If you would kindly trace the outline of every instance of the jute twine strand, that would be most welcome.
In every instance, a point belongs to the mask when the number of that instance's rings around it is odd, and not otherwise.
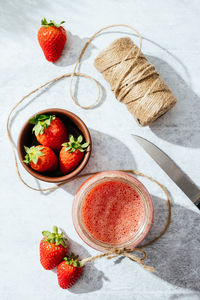
[[[111,259],[121,255],[127,257],[132,260],[140,264],[141,266],[149,271],[153,272],[154,270],[154,268],[145,264],[143,261],[147,256],[145,251],[143,249],[137,248],[133,249],[129,249],[123,248],[125,249],[110,249],[112,250],[98,255],[83,259],[80,263],[84,266],[86,263],[91,262],[97,259],[99,259],[105,257],[108,259]],[[128,253],[130,252],[138,252],[143,253],[143,257],[141,258],[140,258],[135,255]]]
[[[55,190],[61,186],[74,179],[71,179],[67,181],[48,188],[41,188],[43,189],[33,187],[26,182],[22,177],[20,172],[17,158],[15,150],[15,146],[11,135],[10,128],[10,121],[12,115],[19,105],[23,102],[29,97],[44,87],[60,80],[67,77],[70,77],[70,95],[75,104],[84,109],[89,109],[95,107],[100,100],[100,85],[94,78],[87,74],[76,72],[77,67],[80,62],[83,55],[89,45],[94,38],[101,32],[109,28],[118,26],[130,28],[137,33],[140,39],[140,45],[139,49],[141,49],[142,43],[142,38],[139,32],[134,28],[128,25],[122,24],[116,24],[114,25],[106,26],[98,31],[88,40],[83,48],[72,73],[67,73],[53,79],[49,81],[25,95],[22,99],[17,102],[11,110],[8,116],[7,121],[7,134],[10,142],[14,157],[17,174],[22,183],[29,188],[36,191],[43,191],[41,192],[51,191]],[[169,195],[164,186],[156,180],[151,177],[144,174],[135,170],[121,170],[121,171],[144,177],[157,184],[161,188],[165,195],[167,199],[168,209],[168,218],[163,231],[159,235],[149,242],[143,245],[139,248],[131,249],[112,249],[107,252],[91,257],[82,260],[83,265],[88,262],[93,261],[99,258],[107,257],[107,259],[111,259],[120,255],[125,256],[134,261],[137,262],[146,269],[150,271],[154,271],[154,268],[146,265],[142,261],[147,257],[146,253],[142,248],[146,247],[150,245],[159,239],[164,235],[168,228],[170,223],[171,217],[171,203]],[[77,100],[72,93],[72,81],[75,76],[87,78],[95,82],[98,89],[98,96],[94,103],[88,106],[84,106],[79,104]],[[118,94],[119,90],[119,86],[126,76],[125,74],[122,74],[117,85],[116,84],[115,93]],[[99,172],[89,172],[91,173],[77,175],[76,178],[80,178],[93,175]],[[129,252],[138,252],[143,253],[143,257],[139,258]],[[122,62],[126,61],[127,55]],[[140,50],[137,55],[139,55]],[[132,67],[130,65],[130,70]]]
[[[80,107],[86,109],[90,109],[94,107],[99,103],[100,99],[100,86],[98,83],[98,95],[95,101],[91,105],[85,106],[82,105],[78,103],[77,99],[73,96],[72,89],[72,85],[73,77],[75,76],[76,72],[76,70],[87,48],[90,44],[96,37],[99,34],[103,31],[110,28],[115,27],[124,27],[128,28],[132,30],[138,35],[140,42],[140,43],[137,56],[138,56],[140,51],[142,47],[142,37],[139,31],[133,27],[129,25],[123,24],[114,24],[102,28],[93,34],[88,40],[84,46],[79,57],[76,62],[72,73],[71,75],[70,82],[69,86],[70,96],[74,103]],[[119,85],[122,80],[122,79],[123,78],[119,79]],[[135,61],[137,58],[136,56]],[[123,63],[123,61],[120,62]],[[117,86],[116,89],[118,88]]]
[[[33,190],[40,191],[46,191],[53,190],[60,186],[60,183],[56,186],[50,188],[42,189],[38,189],[31,186],[27,183],[25,182],[20,173],[14,145],[11,135],[9,125],[10,127],[10,123],[11,115],[22,102],[35,93],[46,86],[58,81],[64,78],[69,77],[70,77],[70,81],[69,88],[70,96],[74,103],[80,107],[84,109],[90,109],[94,107],[99,103],[100,99],[100,85],[96,79],[89,75],[88,74],[76,72],[77,67],[81,60],[87,48],[90,44],[95,38],[98,34],[107,29],[114,27],[125,27],[130,29],[134,31],[138,36],[140,40],[140,44],[139,49],[141,49],[142,45],[142,38],[140,33],[134,27],[124,24],[114,24],[102,28],[91,36],[85,44],[75,64],[74,69],[72,73],[67,73],[53,79],[40,86],[24,96],[22,99],[17,102],[11,110],[8,116],[7,123],[7,133],[12,149],[14,157],[17,173],[20,179],[25,185]],[[96,99],[92,104],[88,106],[84,106],[78,103],[77,99],[73,96],[72,89],[72,83],[73,79],[75,76],[87,78],[91,80],[96,84],[98,91],[98,95]]]

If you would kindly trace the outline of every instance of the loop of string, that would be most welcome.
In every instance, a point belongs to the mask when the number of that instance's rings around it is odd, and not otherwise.
[[[94,107],[99,103],[100,99],[100,85],[96,79],[91,76],[87,74],[76,72],[77,67],[81,60],[87,48],[91,42],[98,34],[107,29],[114,27],[125,27],[130,29],[134,31],[139,36],[140,42],[136,56],[132,62],[131,66],[127,71],[127,73],[122,73],[115,87],[115,94],[119,96],[119,92],[121,83],[125,78],[128,73],[133,67],[134,62],[140,54],[141,49],[142,45],[142,39],[141,35],[134,27],[124,24],[115,24],[113,25],[107,26],[101,29],[91,36],[84,46],[78,59],[75,65],[72,73],[67,73],[57,77],[49,81],[25,95],[22,99],[17,102],[11,110],[8,116],[7,121],[7,134],[12,148],[17,174],[22,183],[29,188],[36,191],[51,191],[55,190],[61,186],[75,179],[71,179],[67,181],[48,188],[42,188],[42,189],[33,187],[26,182],[21,175],[15,150],[15,146],[11,135],[10,128],[10,121],[12,115],[19,105],[29,97],[44,87],[60,80],[67,77],[70,77],[69,92],[71,98],[75,104],[82,108],[86,109],[90,109]],[[159,235],[149,242],[143,245],[139,248],[131,249],[112,249],[107,252],[82,260],[83,265],[89,261],[93,261],[98,258],[107,257],[107,259],[111,259],[120,255],[125,256],[141,265],[146,269],[152,271],[155,269],[144,264],[143,260],[147,257],[146,252],[142,249],[150,245],[159,239],[164,235],[168,228],[170,223],[171,217],[171,203],[169,195],[163,185],[153,178],[135,170],[119,170],[124,172],[131,173],[134,175],[142,176],[157,184],[161,188],[165,195],[167,200],[168,210],[168,216],[167,221],[163,230]],[[79,104],[77,100],[74,96],[72,92],[72,81],[75,76],[82,77],[92,80],[96,84],[98,91],[98,95],[96,99],[93,104],[86,106]],[[98,172],[89,172],[91,173],[77,175],[76,178],[79,178],[96,174]],[[130,253],[131,252],[138,252],[143,253],[143,257],[140,258]],[[122,65],[125,60],[129,60],[129,54],[121,61]],[[142,73],[140,76],[144,75]]]
[[[123,256],[127,257],[133,261],[137,262],[138,263],[145,269],[152,272],[154,271],[154,268],[145,264],[143,261],[147,257],[146,253],[143,249],[139,248],[129,249],[124,248],[122,249],[112,249],[109,251],[104,253],[98,254],[98,255],[83,259],[81,262],[81,264],[83,267],[86,263],[91,262],[97,259],[99,259],[105,257],[108,259],[112,259],[117,257],[119,256]],[[135,255],[134,255],[129,252],[139,252],[143,254],[143,257],[140,258]]]
[[[76,72],[76,70],[87,48],[90,44],[96,37],[99,34],[103,31],[110,28],[117,27],[124,27],[128,28],[132,30],[138,35],[140,42],[137,55],[136,56],[133,62],[133,63],[136,61],[142,47],[142,37],[139,31],[133,27],[129,25],[123,24],[114,24],[102,28],[93,34],[88,40],[84,46],[79,57],[76,62],[72,73],[71,75],[69,87],[70,96],[74,103],[80,107],[86,109],[90,109],[94,107],[99,103],[100,99],[100,85],[101,84],[97,83],[98,89],[98,95],[95,101],[90,105],[86,106],[79,104],[77,100],[74,96],[72,92],[72,85],[73,77],[75,76]],[[119,82],[117,86],[116,85],[116,90],[115,92],[117,95],[122,79],[123,78],[119,78]],[[122,65],[123,61],[127,59],[129,57],[125,57],[121,62]],[[94,78],[90,77],[90,79],[94,80]],[[124,79],[125,75],[125,73],[123,76]]]
[[[15,147],[11,136],[10,127],[10,121],[12,113],[17,109],[17,107],[29,97],[41,89],[48,85],[67,77],[70,77],[69,91],[70,95],[71,98],[76,105],[84,109],[90,109],[94,107],[99,103],[100,99],[100,85],[96,79],[89,75],[88,74],[76,72],[77,67],[81,60],[87,48],[90,44],[95,38],[98,34],[107,29],[114,27],[125,27],[130,29],[134,31],[138,36],[140,41],[139,48],[140,50],[142,46],[142,37],[138,30],[133,27],[129,25],[123,24],[114,24],[102,28],[93,34],[88,40],[85,44],[76,62],[72,73],[67,73],[57,77],[49,81],[27,94],[14,105],[9,114],[7,120],[7,133],[12,149],[14,157],[16,169],[19,178],[25,185],[33,190],[38,191],[46,191],[53,190],[60,186],[60,183],[56,186],[50,188],[42,189],[38,189],[31,186],[27,183],[25,182],[20,173],[17,158],[15,151]],[[80,105],[77,100],[73,95],[72,90],[72,83],[73,79],[75,76],[87,78],[91,80],[96,84],[98,91],[98,95],[95,101],[91,105],[87,106]]]

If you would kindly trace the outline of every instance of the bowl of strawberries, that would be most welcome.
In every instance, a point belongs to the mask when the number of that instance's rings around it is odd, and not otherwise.
[[[19,135],[17,148],[19,159],[23,166],[31,175],[40,180],[48,182],[57,183],[66,181],[72,178],[82,171],[89,159],[91,152],[91,137],[88,129],[84,122],[76,115],[68,110],[53,108],[47,110],[41,111],[32,116],[24,125]]]

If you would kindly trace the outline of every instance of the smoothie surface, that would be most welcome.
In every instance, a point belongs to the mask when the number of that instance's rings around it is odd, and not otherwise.
[[[145,208],[143,203],[135,189],[129,185],[123,182],[114,180],[110,180],[99,184],[92,188],[83,201],[82,210],[82,219],[87,229],[93,237],[100,241],[111,244],[119,244],[127,241],[138,231],[144,219]]]

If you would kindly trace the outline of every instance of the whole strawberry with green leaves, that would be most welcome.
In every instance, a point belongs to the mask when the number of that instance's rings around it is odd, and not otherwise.
[[[67,36],[66,31],[61,25],[65,22],[63,21],[58,24],[57,24],[52,20],[51,19],[49,23],[45,18],[41,21],[41,25],[42,25],[38,32],[38,40],[41,47],[47,60],[51,62],[54,62],[58,60],[61,55],[62,52],[67,39]]]
[[[60,169],[60,171],[64,174],[66,174],[72,171],[79,165],[82,160],[84,156],[84,153],[89,145],[89,143],[88,142],[82,143],[83,141],[83,137],[80,135],[76,140],[73,135],[70,135],[69,137],[69,141],[65,143],[62,144],[63,147],[62,148],[59,155]]]
[[[33,169],[38,172],[46,172],[55,171],[58,167],[58,160],[55,154],[51,148],[40,145],[36,145],[38,146],[33,146],[29,148],[25,146],[24,146],[26,153],[24,162],[28,165]]]
[[[66,289],[67,289],[73,286],[80,276],[82,274],[83,268],[81,261],[78,260],[78,256],[75,256],[72,252],[71,256],[68,256],[64,258],[64,261],[63,261],[58,265],[57,270],[58,283],[61,288]]]
[[[63,236],[63,233],[58,233],[58,228],[59,227],[55,226],[53,228],[53,232],[45,231],[42,232],[42,233],[44,237],[41,241],[40,244],[40,261],[42,265],[46,270],[50,270],[55,268],[63,259],[66,255],[68,248],[68,244],[67,246],[68,241],[66,237]]]
[[[33,128],[33,131],[35,134],[37,141],[44,146],[48,146],[54,150],[60,150],[62,146],[62,143],[65,142],[68,136],[67,130],[64,124],[59,118],[54,115],[48,115],[42,114],[40,115],[36,114],[36,116],[30,119],[28,123],[35,125]]]

